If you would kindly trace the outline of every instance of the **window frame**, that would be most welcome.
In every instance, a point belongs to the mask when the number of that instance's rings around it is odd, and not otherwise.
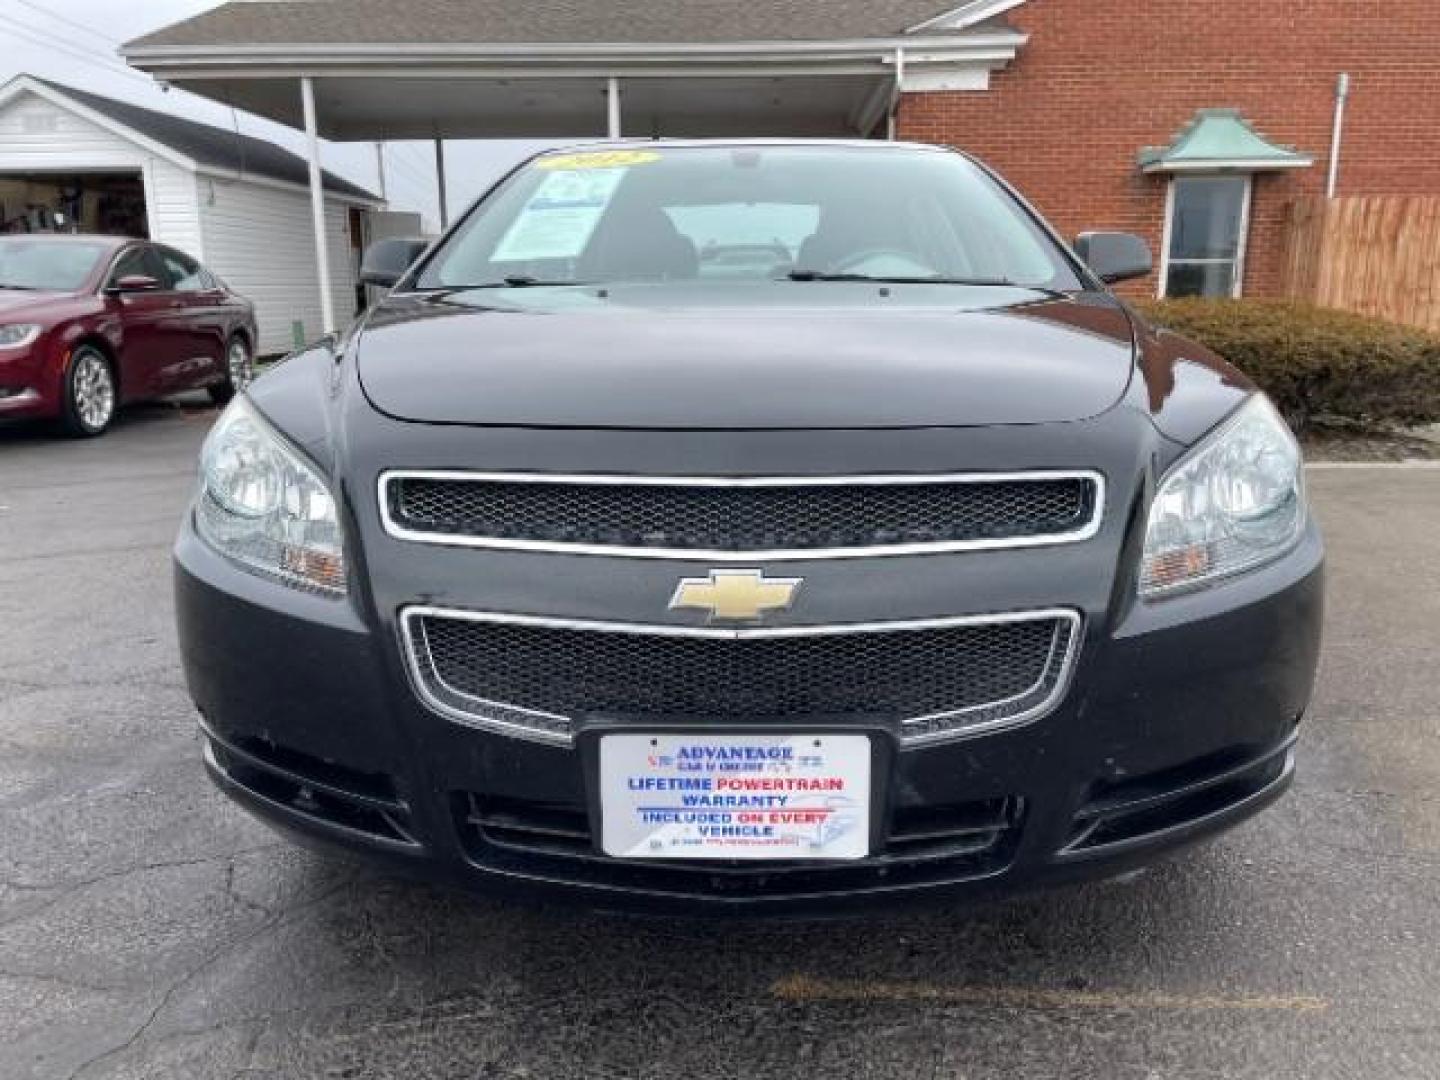
[[[1245,271],[1247,267],[1255,178],[1255,172],[1195,171],[1171,175],[1167,184],[1157,299],[1169,299],[1169,280],[1172,265],[1234,265],[1234,270],[1230,299],[1241,299],[1244,294]],[[1172,248],[1174,232],[1177,185],[1186,178],[1225,178],[1238,177],[1244,181],[1238,239],[1235,257],[1231,259],[1172,259]]]
[[[132,252],[139,252],[153,260],[156,267],[163,275],[155,278],[159,287],[153,291],[157,293],[168,291],[166,284],[167,279],[164,265],[150,241],[136,240],[120,248],[114,255],[100,281],[98,293],[103,294],[118,283],[118,273],[121,262]]]

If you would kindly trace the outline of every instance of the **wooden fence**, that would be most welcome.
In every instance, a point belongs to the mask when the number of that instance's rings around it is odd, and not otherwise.
[[[1321,197],[1297,200],[1288,211],[1286,262],[1281,286],[1288,297],[1440,331],[1440,196],[1409,197],[1349,197],[1327,200]]]

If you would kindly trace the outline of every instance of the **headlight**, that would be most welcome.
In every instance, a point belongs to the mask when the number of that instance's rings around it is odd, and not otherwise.
[[[34,343],[42,330],[42,326],[38,324],[8,324],[0,326],[0,348],[18,348],[27,346]]]
[[[250,569],[302,590],[342,596],[346,590],[346,570],[336,505],[328,487],[309,464],[277,434],[241,396],[236,398],[215,425],[202,450],[201,486],[196,515],[198,531],[216,549]]]
[[[1140,572],[1140,594],[1154,596],[1206,583],[1257,567],[1289,551],[1301,535],[1307,515],[1300,449],[1287,427],[1266,398],[1257,394],[1231,419],[1183,458],[1163,479],[1150,512]]]

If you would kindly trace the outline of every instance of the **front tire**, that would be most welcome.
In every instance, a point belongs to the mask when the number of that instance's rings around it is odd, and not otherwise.
[[[218,406],[224,406],[238,393],[248,388],[254,377],[254,359],[246,340],[238,334],[230,339],[226,347],[226,369],[224,381],[207,388],[213,403]]]
[[[63,406],[61,420],[65,433],[78,438],[88,438],[101,435],[108,429],[115,415],[118,399],[114,370],[107,356],[94,345],[83,345],[74,350],[65,378]]]

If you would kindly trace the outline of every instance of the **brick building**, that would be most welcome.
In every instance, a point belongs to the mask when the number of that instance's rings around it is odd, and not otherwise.
[[[898,129],[902,137],[962,146],[989,161],[1020,187],[1064,232],[1104,226],[1144,234],[1163,258],[1169,187],[1181,173],[1143,173],[1138,161],[1141,148],[1171,143],[1203,108],[1233,108],[1267,137],[1311,157],[1313,166],[1231,173],[1254,182],[1241,285],[1245,295],[1273,295],[1279,284],[1285,208],[1298,195],[1325,192],[1339,75],[1351,75],[1337,189],[1344,194],[1440,194],[1440,4],[1432,0],[1268,0],[1027,0],[1006,13],[1006,20],[1027,36],[1013,63],[993,74],[987,91],[907,94],[900,105]],[[1194,203],[1234,203],[1233,191],[1205,192]]]
[[[526,136],[890,135],[963,147],[996,166],[1067,233],[1098,227],[1143,233],[1157,253],[1157,273],[1131,291],[1269,296],[1281,287],[1287,209],[1296,197],[1326,191],[1340,75],[1351,77],[1339,171],[1339,192],[1371,195],[1440,193],[1440,0],[808,0],[561,0],[525,5],[495,0],[274,0],[227,4],[125,46],[127,61],[167,81],[335,140],[432,139],[445,139]]]

